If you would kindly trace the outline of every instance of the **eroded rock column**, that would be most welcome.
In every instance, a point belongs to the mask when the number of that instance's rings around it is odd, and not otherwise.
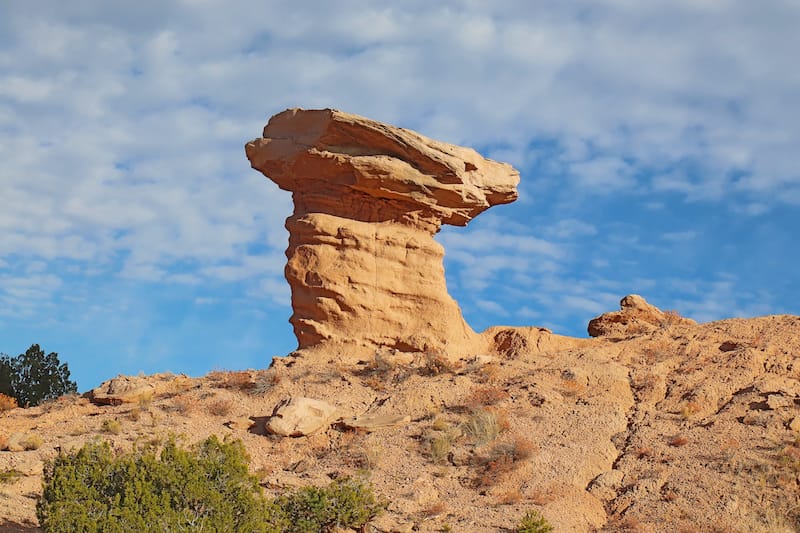
[[[392,347],[405,352],[429,351],[462,356],[476,343],[477,334],[465,323],[458,305],[447,293],[443,265],[444,250],[433,238],[443,224],[462,226],[489,207],[516,200],[519,173],[509,165],[485,159],[473,150],[435,141],[420,134],[335,110],[288,110],[271,118],[261,137],[245,145],[250,165],[293,195],[294,213],[285,222],[290,235],[285,273],[292,290],[292,322],[300,349],[323,348],[360,356],[379,347]]]

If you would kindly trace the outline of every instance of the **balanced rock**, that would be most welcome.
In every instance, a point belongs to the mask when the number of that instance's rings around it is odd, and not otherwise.
[[[386,346],[406,352],[444,352],[455,356],[470,351],[478,336],[464,321],[458,305],[447,293],[443,265],[444,249],[433,238],[443,224],[463,226],[487,208],[516,200],[519,173],[509,165],[486,159],[471,149],[432,140],[417,133],[339,111],[290,109],[271,117],[260,138],[245,145],[250,165],[293,195],[294,211],[285,223],[290,235],[285,273],[292,291],[292,323],[300,349],[323,347],[356,357]]]
[[[624,337],[646,333],[667,325],[693,325],[697,323],[693,320],[682,317],[673,312],[664,312],[649,303],[641,296],[633,294],[624,297],[620,302],[621,310],[603,314],[591,320],[588,325],[588,334],[593,337]]]

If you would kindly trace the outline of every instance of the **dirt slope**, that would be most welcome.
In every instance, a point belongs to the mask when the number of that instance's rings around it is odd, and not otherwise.
[[[39,449],[18,452],[0,451],[0,473],[15,468],[24,476],[0,486],[0,523],[10,531],[36,529],[35,500],[40,491],[42,461],[94,438],[108,439],[120,450],[173,432],[194,443],[212,433],[242,438],[252,458],[251,467],[271,494],[302,484],[323,484],[339,474],[364,475],[392,502],[387,513],[373,524],[377,531],[511,531],[526,509],[538,508],[559,531],[795,531],[800,523],[800,437],[800,316],[769,316],[696,325],[666,322],[647,331],[622,338],[571,339],[542,332],[538,341],[509,346],[505,354],[455,362],[430,354],[380,354],[356,364],[295,355],[277,360],[268,371],[216,372],[200,379],[160,374],[139,379],[149,384],[132,403],[99,406],[82,397],[63,398],[43,406],[0,413],[0,442],[19,433],[41,437]],[[351,430],[336,424],[308,437],[282,438],[265,435],[265,421],[279,401],[292,395],[320,399],[336,404],[342,417],[367,414],[409,415],[410,421],[368,432]]]

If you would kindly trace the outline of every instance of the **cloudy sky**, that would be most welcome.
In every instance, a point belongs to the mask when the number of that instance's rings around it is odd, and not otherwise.
[[[742,0],[398,1],[161,0],[133,2],[0,0],[0,352],[16,355],[33,343],[60,354],[83,391],[118,373],[169,371],[201,375],[214,368],[264,367],[273,355],[283,355],[297,347],[289,325],[289,291],[282,274],[287,236],[282,223],[291,211],[291,197],[249,167],[243,149],[272,115],[288,107],[333,107],[412,129],[441,140],[474,147],[488,157],[512,163],[521,171],[520,200],[485,212],[466,228],[445,228],[437,238],[446,248],[447,285],[475,330],[498,324],[547,326],[559,333],[583,336],[590,317],[617,308],[620,297],[637,292],[655,304],[701,321],[799,311],[800,207],[800,68],[800,4],[792,0]]]

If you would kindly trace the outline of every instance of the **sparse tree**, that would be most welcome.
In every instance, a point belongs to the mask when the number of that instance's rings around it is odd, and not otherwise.
[[[0,393],[10,397],[13,397],[12,383],[14,376],[14,368],[12,364],[12,358],[6,354],[0,354]]]
[[[70,380],[70,371],[65,363],[60,363],[57,353],[53,352],[46,355],[38,344],[34,344],[24,353],[13,359],[6,355],[0,357],[0,393],[16,398],[19,405],[28,407],[37,405],[44,401],[56,398],[65,394],[77,392],[77,386],[75,382]]]

